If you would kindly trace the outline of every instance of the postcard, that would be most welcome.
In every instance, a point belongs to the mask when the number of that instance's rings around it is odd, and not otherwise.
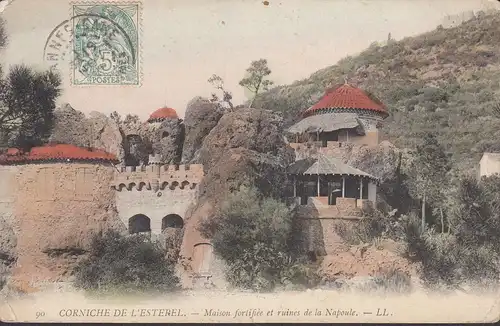
[[[453,323],[498,321],[500,313],[500,55],[500,2],[483,0],[359,1],[329,0],[115,0],[3,0],[0,5],[0,320],[8,322],[166,322],[252,322]]]

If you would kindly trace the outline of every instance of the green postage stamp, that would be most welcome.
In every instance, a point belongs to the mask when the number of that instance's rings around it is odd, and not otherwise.
[[[110,2],[92,2],[86,3],[72,4],[73,40],[73,64],[71,70],[72,85],[140,85],[140,3],[130,2],[121,4]]]

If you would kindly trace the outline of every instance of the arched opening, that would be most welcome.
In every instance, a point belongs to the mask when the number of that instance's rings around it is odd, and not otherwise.
[[[167,228],[174,228],[178,229],[183,228],[183,218],[176,214],[169,214],[162,219],[162,231],[166,229]]]
[[[166,138],[170,135],[169,134],[167,131],[163,131],[162,134],[162,138]]]
[[[151,232],[151,225],[150,220],[146,215],[140,214],[139,214],[132,216],[129,220],[129,233],[132,234],[143,232]]]
[[[207,243],[199,243],[194,246],[193,257],[193,263],[194,271],[201,275],[205,275],[210,273],[211,265],[213,258],[213,248],[211,244]]]

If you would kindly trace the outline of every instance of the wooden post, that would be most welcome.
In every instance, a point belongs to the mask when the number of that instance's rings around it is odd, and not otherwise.
[[[328,205],[332,205],[331,203],[332,191],[332,187],[330,179],[328,179]]]
[[[345,177],[343,174],[342,179],[342,196],[344,199],[345,195]]]
[[[296,184],[296,176],[294,175],[293,191],[293,197],[295,198],[297,197]]]
[[[360,181],[360,199],[363,199],[363,179],[361,176]]]
[[[317,197],[320,197],[320,176],[318,173],[317,182]]]

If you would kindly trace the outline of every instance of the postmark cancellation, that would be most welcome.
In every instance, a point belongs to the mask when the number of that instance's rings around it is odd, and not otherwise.
[[[140,32],[141,4],[137,2],[129,2],[119,3],[103,1],[104,2],[89,2],[71,3],[71,18],[70,22],[72,31],[71,36],[72,50],[71,81],[73,85],[140,85],[141,68],[140,51]]]

